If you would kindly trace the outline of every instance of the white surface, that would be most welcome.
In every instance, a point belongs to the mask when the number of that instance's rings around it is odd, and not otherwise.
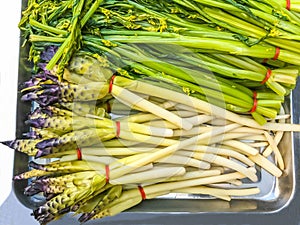
[[[18,22],[20,17],[21,5],[21,1],[8,1],[2,2],[0,9],[0,26],[1,30],[0,41],[0,122],[1,126],[0,133],[0,141],[11,140],[15,138],[15,130],[16,108],[17,85],[18,63],[18,55],[19,35]],[[1,206],[11,191],[11,187],[14,151],[0,144],[0,182],[1,186],[0,197],[0,206]]]

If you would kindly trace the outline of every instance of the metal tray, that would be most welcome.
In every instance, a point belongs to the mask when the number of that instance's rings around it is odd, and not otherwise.
[[[256,185],[263,191],[258,195],[247,197],[235,198],[230,202],[228,202],[203,195],[180,195],[172,194],[155,199],[146,201],[139,205],[129,210],[130,213],[152,213],[162,215],[204,214],[211,215],[230,214],[236,215],[241,213],[245,213],[254,217],[258,215],[273,214],[289,211],[291,203],[294,201],[297,187],[298,165],[298,151],[300,144],[299,133],[286,133],[280,145],[286,166],[283,176],[278,179],[273,177],[263,170],[260,173],[260,178]],[[295,123],[299,123],[300,102],[300,88],[299,84],[292,93],[286,100],[284,106],[286,113],[291,113],[291,121]],[[23,194],[23,190],[28,185],[27,181],[14,181],[13,186],[15,194],[20,202],[25,206],[32,209],[38,206],[42,203],[42,198],[36,197],[28,197]],[[17,108],[17,118],[16,137],[21,139],[23,133],[28,131],[29,127],[24,124],[26,117],[32,106],[28,103],[21,102],[19,93]],[[28,63],[26,49],[20,47],[19,70],[18,82],[21,83],[29,78],[31,74],[31,67]],[[21,173],[28,170],[27,162],[30,160],[26,155],[16,152],[14,160],[14,175]]]

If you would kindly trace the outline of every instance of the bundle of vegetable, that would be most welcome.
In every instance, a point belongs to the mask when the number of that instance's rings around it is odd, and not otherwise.
[[[178,1],[82,0],[47,1],[31,0],[19,24],[25,36],[25,42],[30,41],[29,60],[33,62],[33,76],[21,85],[22,99],[38,105],[30,114],[26,122],[30,129],[23,139],[2,142],[12,148],[35,158],[51,160],[44,163],[33,161],[29,163],[30,170],[15,176],[14,180],[27,179],[32,181],[25,190],[26,195],[44,194],[45,202],[32,213],[41,224],[45,224],[69,212],[80,214],[79,222],[114,215],[138,204],[143,200],[171,193],[206,194],[226,200],[236,196],[246,196],[259,194],[260,190],[256,187],[258,168],[278,178],[285,168],[285,162],[278,146],[285,132],[300,131],[300,126],[288,123],[282,107],[285,98],[295,87],[299,71],[299,19],[295,4],[287,10],[279,3],[267,0],[258,1],[208,0],[195,1],[189,0]]]
[[[286,115],[282,115],[275,121],[270,121],[263,126],[256,123],[252,118],[235,114],[196,98],[170,89],[153,84],[154,80],[146,81],[133,80],[120,76],[110,77],[108,82],[102,75],[103,82],[97,82],[89,79],[89,75],[94,75],[106,71],[109,75],[108,68],[98,67],[98,61],[86,55],[76,55],[70,65],[80,61],[83,74],[76,73],[71,66],[66,68],[61,81],[57,80],[54,74],[44,71],[23,84],[23,100],[36,100],[40,104],[28,117],[26,123],[32,127],[26,138],[3,143],[16,150],[38,158],[51,159],[49,163],[38,163],[33,161],[29,163],[30,170],[14,177],[15,180],[32,179],[25,191],[26,195],[44,194],[47,201],[32,213],[41,224],[45,224],[69,212],[80,214],[79,221],[84,222],[93,219],[114,215],[140,203],[144,199],[149,199],[170,193],[206,194],[227,200],[235,196],[246,196],[259,194],[260,190],[256,186],[258,166],[276,177],[280,177],[285,166],[282,156],[277,146],[283,135],[283,131],[300,131],[300,126],[285,123]],[[100,106],[108,99],[114,99],[135,111],[112,118]],[[253,186],[243,186],[244,181],[253,181]],[[84,82],[82,84],[74,82],[79,75]],[[46,103],[39,99],[52,99]],[[275,161],[268,156],[275,155]],[[104,94],[99,95],[104,86]]]
[[[58,3],[49,1],[36,4],[30,3],[20,23],[21,28],[25,34],[25,40],[31,41],[31,51],[30,58],[37,62],[42,48],[51,44],[61,45],[58,51],[46,66],[50,71],[58,61],[58,71],[59,79],[67,62],[65,58],[69,58],[75,47],[68,44],[73,35],[68,31],[78,25],[72,24],[76,17],[80,19],[81,35],[77,35],[77,42],[81,50],[93,54],[99,54],[107,57],[110,67],[116,70],[127,68],[134,71],[138,77],[142,75],[151,76],[178,85],[184,89],[186,93],[220,106],[239,113],[251,113],[260,124],[267,122],[262,116],[269,118],[275,118],[285,95],[289,94],[295,85],[299,71],[298,52],[299,46],[297,32],[299,30],[298,21],[291,11],[286,17],[286,12],[273,2],[249,3],[238,3],[234,1],[173,1],[169,2],[161,1],[118,1],[95,2],[89,11],[82,10],[80,16],[74,16],[66,6],[72,4],[68,1]],[[258,58],[262,59],[266,64],[260,64]],[[277,10],[276,14],[271,12],[272,7]],[[247,22],[239,18],[246,17]],[[226,20],[225,12],[230,18]],[[264,60],[271,57],[275,60]]]

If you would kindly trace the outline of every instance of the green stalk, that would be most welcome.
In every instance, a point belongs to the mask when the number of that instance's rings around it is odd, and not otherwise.
[[[102,2],[102,0],[97,0],[83,17],[80,20],[80,16],[84,3],[85,0],[81,0],[75,5],[73,5],[73,15],[70,33],[66,40],[64,42],[60,47],[57,52],[47,65],[46,67],[48,70],[52,70],[59,60],[61,60],[60,64],[59,64],[61,68],[59,70],[63,69],[65,63],[67,63],[70,58],[72,54],[71,52],[74,50],[74,42],[78,42],[79,34],[78,33],[79,26],[83,27],[90,17],[91,17],[98,7]]]
[[[178,45],[185,47],[192,48],[197,48],[211,50],[223,51],[223,52],[235,55],[255,57],[258,58],[273,58],[276,52],[276,48],[272,46],[256,45],[249,47],[238,41],[208,38],[200,38],[182,36],[179,38],[165,38],[153,37],[151,38],[143,36],[109,36],[104,38],[108,39],[106,40],[128,44],[133,43],[137,44],[141,43],[148,44],[159,44]],[[279,56],[279,60],[299,66],[300,64],[299,60],[297,60],[300,56],[299,54],[286,50],[282,49]]]
[[[294,10],[294,7],[297,3],[293,1],[291,3],[290,8],[291,6],[291,11],[287,9],[287,1],[284,2],[284,4],[280,4],[279,1],[267,0],[265,0],[265,2],[271,5],[273,9],[275,8],[277,12],[279,12],[284,15],[282,16],[288,17],[289,21],[290,21],[295,24],[299,24],[300,23],[300,19],[291,12],[292,11]]]
[[[45,24],[43,24],[39,22],[32,18],[31,19],[30,17],[29,22],[30,25],[42,30],[44,31],[42,32],[48,32],[53,33],[58,35],[67,36],[68,34],[68,32],[64,30],[59,29]]]
[[[67,38],[59,37],[53,37],[43,36],[39,35],[31,34],[29,38],[29,39],[32,43],[37,42],[55,43],[63,43],[66,39]]]
[[[81,27],[84,27],[87,22],[92,16],[98,8],[103,1],[104,0],[95,0],[95,1],[92,6],[91,6],[86,14],[81,18],[80,23]]]
[[[150,9],[144,6],[130,0],[128,0],[128,3],[132,5],[136,8],[149,14],[157,17],[167,19],[168,22],[178,25],[181,27],[188,28],[192,30],[203,30],[203,27],[200,26],[200,28],[195,24],[189,23],[189,22],[178,17],[173,16],[170,14],[166,14],[157,12]]]
[[[278,18],[270,14],[266,13],[262,11],[247,7],[236,7],[236,5],[231,5],[231,0],[228,2],[230,3],[219,2],[211,0],[194,0],[194,1],[210,6],[216,7],[225,10],[241,12],[247,13],[249,15],[254,15],[270,23],[291,33],[299,34],[300,30],[300,27],[291,23],[287,21],[280,20],[280,23],[278,23]]]
[[[186,82],[184,87],[195,87],[194,83],[201,86],[208,87],[214,89],[218,91],[220,90],[225,93],[234,96],[238,96],[242,99],[250,100],[251,102],[252,98],[232,88],[232,84],[230,85],[223,84],[222,80],[217,77],[211,76],[198,71],[186,68],[179,68],[176,66],[159,60],[155,58],[148,58],[140,54],[138,55],[132,53],[120,48],[115,49],[121,54],[128,57],[134,61],[133,63],[123,60],[127,64],[134,68],[139,70],[148,75],[156,78],[160,77],[168,82],[168,78],[174,83],[177,79],[179,84],[180,80],[191,82],[191,86]],[[187,55],[181,55],[181,58],[186,58],[188,63],[192,63],[193,58]],[[154,70],[152,71],[143,65],[147,66]],[[197,64],[193,64],[197,66],[202,66]],[[197,90],[201,92],[201,91],[198,87]],[[221,70],[217,70],[215,71],[221,72]],[[157,70],[161,75],[157,74]],[[193,90],[193,88],[190,89]]]
[[[266,42],[279,47],[298,52],[298,49],[293,48],[299,45],[297,41],[292,41],[292,39],[299,40],[300,36],[292,37],[283,32],[277,31],[279,30],[267,32],[260,28],[242,20],[223,12],[220,10],[216,11],[209,8],[205,8],[204,11],[213,18],[214,18],[218,21],[223,21],[221,22],[216,22],[221,26],[223,26],[232,31],[236,33],[235,29],[238,29],[239,34],[248,36],[256,38],[259,40],[263,40]],[[283,40],[279,38],[283,38],[285,37],[289,40]],[[256,42],[253,43],[256,44]]]

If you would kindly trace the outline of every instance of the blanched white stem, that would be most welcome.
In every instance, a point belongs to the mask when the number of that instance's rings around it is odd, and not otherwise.
[[[256,164],[260,166],[271,174],[277,177],[280,177],[282,175],[282,171],[275,165],[263,156],[259,154],[252,156],[250,154],[249,159],[251,160],[256,163]]]
[[[220,175],[202,178],[199,178],[188,180],[171,182],[159,184],[156,184],[144,187],[144,190],[147,196],[152,193],[155,193],[161,191],[170,190],[174,190],[189,187],[211,184],[224,182],[235,179],[241,179],[245,177],[245,176],[240,173],[236,172],[232,173],[231,173]]]
[[[220,147],[214,147],[203,145],[192,145],[194,146],[189,146],[184,149],[187,150],[195,152],[210,153],[221,155],[234,158],[237,159],[242,162],[249,166],[254,166],[254,163],[250,160],[244,155],[238,152],[233,150]]]
[[[179,155],[171,155],[166,157],[165,157],[158,160],[156,162],[174,164],[188,166],[197,168],[202,169],[208,169],[210,168],[210,164],[204,161],[198,160],[190,157]]]
[[[205,194],[214,196],[218,197],[219,196],[245,196],[254,195],[260,193],[260,189],[255,187],[253,188],[232,189],[215,188],[202,186],[198,186],[196,187],[191,187],[173,190],[172,192],[186,193],[197,194]]]
[[[276,132],[274,139],[274,143],[272,144],[275,144],[277,147],[280,142],[284,134],[285,133],[281,131],[277,131],[279,132]],[[264,156],[267,157],[271,155],[274,150],[274,146],[271,146],[271,143],[269,142],[270,145],[267,147],[263,153]]]
[[[163,137],[172,137],[173,135],[173,130],[171,129],[160,127],[156,127],[142,124],[127,122],[120,121],[120,129],[138,133],[154,136]]]
[[[132,168],[135,168],[140,167],[158,160],[171,154],[178,150],[190,145],[196,144],[199,140],[203,139],[222,133],[227,132],[240,126],[239,124],[231,124],[226,126],[221,129],[217,129],[212,132],[205,133],[191,138],[180,141],[178,141],[174,144],[165,148],[159,150],[153,153],[148,156],[135,161],[131,164],[124,168],[119,168],[115,170],[111,171],[111,177],[113,178],[117,178],[132,171]]]
[[[122,184],[139,183],[143,183],[144,181],[148,181],[153,179],[157,179],[168,178],[174,176],[179,176],[185,174],[185,168],[183,167],[174,167],[156,168],[154,167],[153,169],[142,172],[128,174],[123,176],[116,179],[110,180],[110,184],[115,184],[113,185]]]
[[[234,140],[229,140],[222,142],[222,144],[233,148],[236,149],[238,149],[238,151],[243,153],[247,155],[256,155],[260,152],[258,150],[240,141]]]
[[[214,154],[208,153],[206,153],[194,152],[193,155],[194,158],[212,163],[226,167],[237,171],[243,174],[254,182],[258,181],[257,180],[257,176],[256,176],[255,172],[252,171],[238,163],[235,162],[224,157],[219,156]]]
[[[284,170],[285,166],[284,163],[283,158],[279,149],[278,148],[277,143],[275,141],[268,132],[265,131],[264,133],[267,139],[270,144],[270,146],[272,149],[275,155],[275,157],[278,163],[279,168],[282,170]]]
[[[191,129],[193,125],[176,115],[162,108],[157,105],[150,102],[127,90],[116,85],[114,85],[111,92],[113,96],[117,99],[119,99],[126,103],[130,106],[135,106],[160,117],[174,124],[180,128],[187,130]]]

